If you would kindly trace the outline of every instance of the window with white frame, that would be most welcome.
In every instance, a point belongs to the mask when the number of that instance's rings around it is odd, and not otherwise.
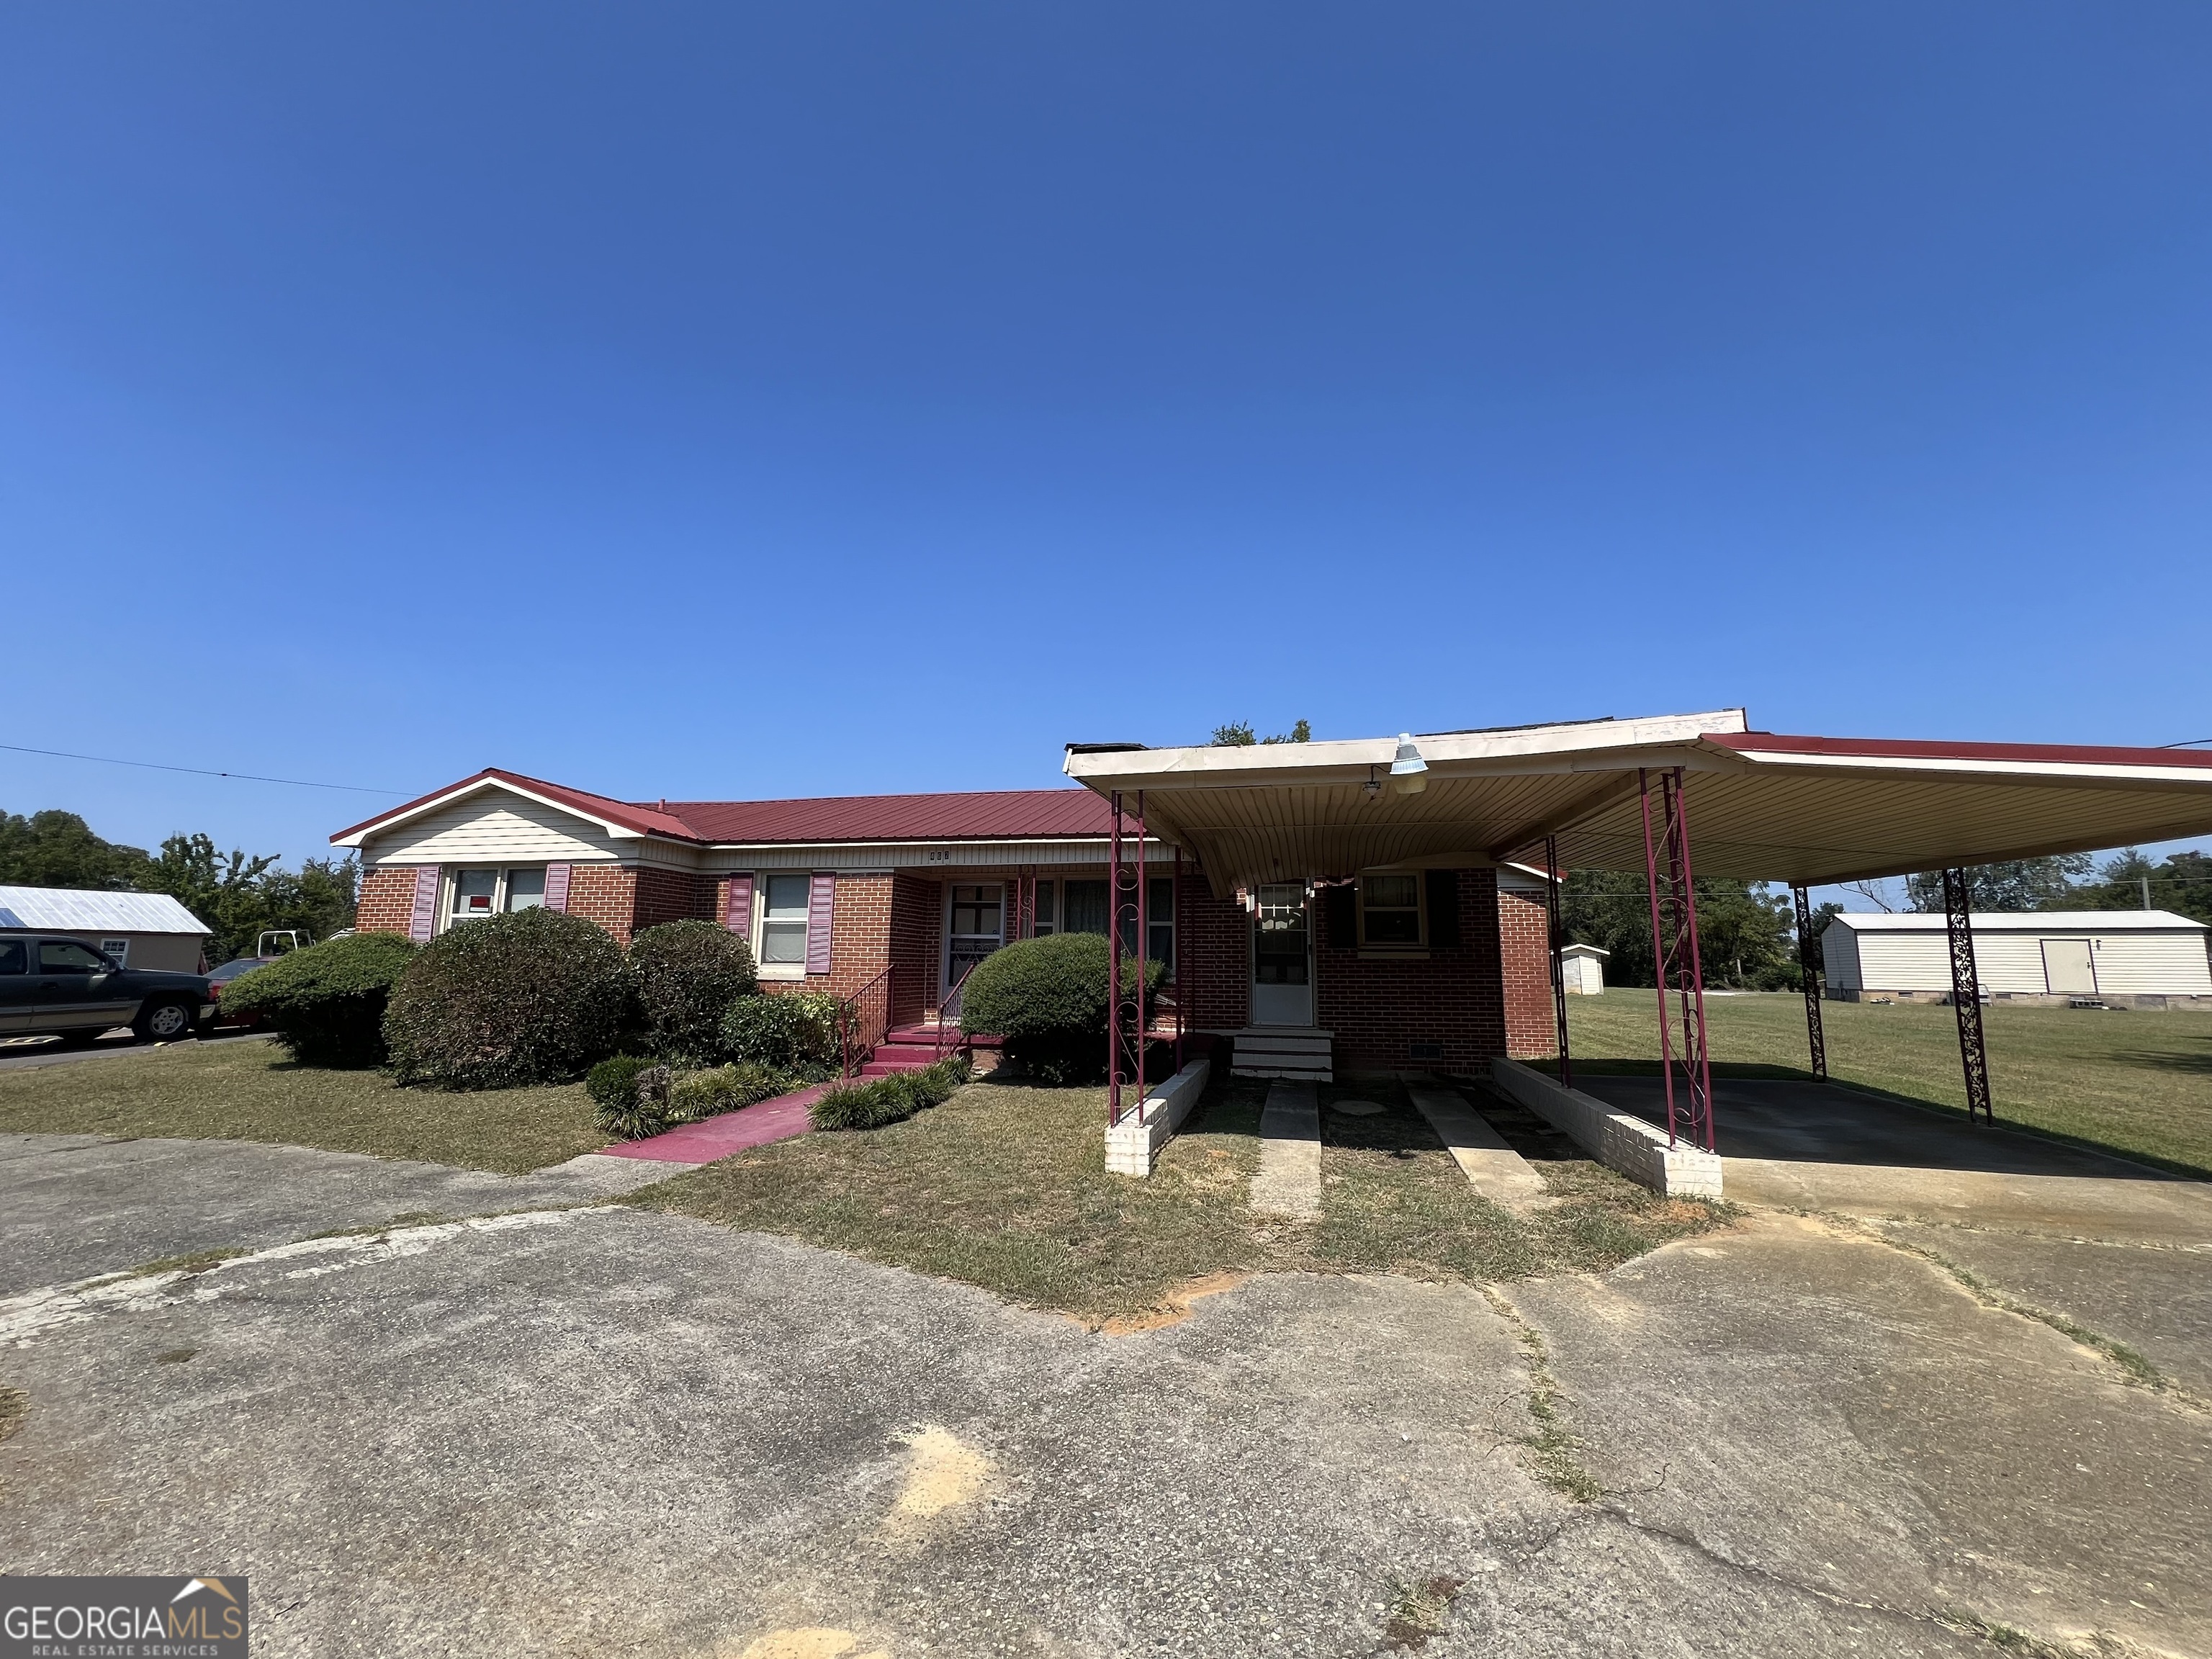
[[[771,873],[762,879],[760,961],[763,968],[804,970],[806,959],[811,878],[807,873]]]
[[[544,866],[462,868],[453,872],[447,926],[492,915],[542,907],[544,902],[545,872]]]
[[[1363,946],[1418,946],[1425,941],[1421,901],[1421,878],[1418,872],[1365,874],[1359,878],[1360,941]]]

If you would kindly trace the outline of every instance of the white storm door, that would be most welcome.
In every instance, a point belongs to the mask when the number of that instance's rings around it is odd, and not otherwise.
[[[1315,1021],[1307,894],[1303,883],[1261,885],[1254,917],[1251,1024],[1257,1025],[1310,1027]]]

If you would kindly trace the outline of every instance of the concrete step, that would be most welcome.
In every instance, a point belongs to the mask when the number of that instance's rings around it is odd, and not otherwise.
[[[933,1061],[909,1059],[875,1059],[863,1064],[860,1075],[864,1078],[874,1078],[917,1071],[924,1068]]]
[[[877,1060],[914,1060],[925,1063],[933,1062],[939,1052],[933,1043],[898,1041],[892,1041],[878,1046],[874,1052],[873,1058]]]

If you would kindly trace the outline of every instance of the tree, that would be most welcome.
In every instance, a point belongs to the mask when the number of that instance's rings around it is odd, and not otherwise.
[[[293,929],[319,941],[353,924],[359,869],[354,860],[307,860],[296,873],[279,867],[276,855],[250,856],[235,848],[225,855],[205,834],[174,835],[165,841],[138,884],[145,890],[169,893],[214,931],[207,949],[213,963],[254,953],[263,931]]]
[[[1706,984],[1737,988],[1791,989],[1799,983],[1792,905],[1758,885],[1734,880],[1700,878],[1695,884],[1700,963]],[[1600,945],[1610,953],[1606,967],[1607,980],[1614,984],[1650,986],[1656,984],[1649,890],[1644,877],[1629,872],[1587,870],[1571,872],[1563,886],[1562,921],[1571,941]]]
[[[2144,883],[2148,883],[2149,908],[2176,912],[2212,924],[2212,857],[2194,850],[2174,854],[2155,865],[2137,849],[2129,848],[2112,857],[2098,872],[2097,879],[2073,889],[2071,907],[2085,909],[2133,909],[2144,908]]]
[[[1310,741],[1310,723],[1303,718],[1295,722],[1291,732],[1255,738],[1253,726],[1248,721],[1228,724],[1215,727],[1211,741],[1212,746],[1249,746],[1256,744],[1273,744],[1286,743],[1304,743]]]
[[[2064,908],[2073,900],[2075,878],[2091,871],[2094,861],[2087,854],[2071,854],[2008,861],[1971,867],[1967,872],[1969,908],[1988,912],[2021,912]],[[1942,872],[1926,872],[1907,877],[1907,898],[1915,912],[1941,913],[1945,908]]]
[[[94,833],[81,816],[64,811],[46,810],[25,817],[0,812],[0,884],[103,890],[126,890],[137,886],[150,860],[144,849],[108,842]]]

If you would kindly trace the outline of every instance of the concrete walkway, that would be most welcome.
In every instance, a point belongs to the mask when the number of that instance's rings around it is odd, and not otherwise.
[[[1547,1189],[1540,1176],[1455,1091],[1445,1088],[1408,1086],[1408,1097],[1445,1146],[1478,1194],[1507,1210],[1522,1211],[1547,1204]]]
[[[753,1147],[793,1138],[811,1132],[809,1109],[831,1085],[823,1085],[805,1089],[636,1141],[611,1144],[599,1156],[695,1165],[710,1163]]]
[[[1316,1085],[1278,1080],[1271,1085],[1262,1114],[1261,1165],[1250,1188],[1250,1205],[1253,1210],[1302,1219],[1317,1219],[1321,1212],[1321,1147],[1318,1098]]]

